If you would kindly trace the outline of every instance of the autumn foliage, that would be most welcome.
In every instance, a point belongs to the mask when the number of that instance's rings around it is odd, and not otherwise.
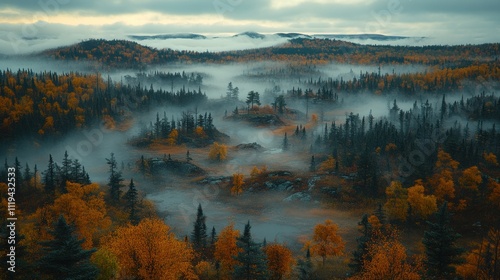
[[[273,243],[265,246],[264,250],[267,256],[269,270],[271,275],[271,279],[277,279],[275,280],[284,279],[288,279],[292,271],[292,269],[295,263],[291,250],[282,244]]]
[[[342,255],[345,247],[345,243],[342,238],[338,233],[338,225],[334,223],[330,220],[326,220],[323,224],[318,224],[314,227],[314,231],[312,239],[309,244],[312,255],[316,255],[321,257],[324,265],[327,256],[338,256]]]
[[[156,219],[145,219],[136,226],[130,225],[123,227],[117,229],[111,237],[107,238],[103,241],[103,246],[115,255],[118,259],[120,270],[120,275],[142,279],[197,279],[191,264],[194,255],[187,243],[177,240],[169,228],[163,221]]]

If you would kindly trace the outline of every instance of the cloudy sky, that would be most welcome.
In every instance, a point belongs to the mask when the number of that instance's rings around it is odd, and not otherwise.
[[[175,0],[38,0],[2,0],[0,4],[0,42],[0,47],[5,48],[8,44],[12,45],[31,44],[26,40],[53,39],[52,43],[47,41],[47,46],[56,43],[55,39],[80,40],[85,38],[118,37],[134,34],[192,33],[211,34],[231,34],[249,31],[255,31],[264,33],[285,32],[298,32],[311,34],[322,33],[338,34],[349,33],[376,33],[388,35],[400,35],[435,38],[444,43],[467,43],[500,42],[500,0],[494,0],[348,0]]]

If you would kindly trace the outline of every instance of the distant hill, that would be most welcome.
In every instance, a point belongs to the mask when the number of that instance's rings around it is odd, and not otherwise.
[[[232,36],[235,37],[240,37],[244,36],[255,39],[263,39],[267,36],[266,35],[255,32],[248,31],[250,32],[245,32],[234,35]]]
[[[274,35],[276,35],[283,38],[313,38],[309,35],[298,33],[277,33]]]
[[[317,38],[341,39],[348,40],[352,39],[365,40],[386,41],[400,40],[412,38],[413,37],[401,36],[390,36],[378,34],[315,34],[310,36]]]
[[[124,40],[114,40],[92,39],[68,46],[45,51],[38,55],[53,58],[57,60],[65,60],[92,61],[109,68],[126,68],[143,69],[150,65],[168,63],[219,63],[257,61],[269,61],[305,62],[314,64],[335,62],[341,63],[378,64],[398,64],[417,63],[442,66],[446,63],[446,67],[457,67],[475,62],[489,61],[498,56],[500,44],[467,45],[459,46],[426,46],[422,47],[378,45],[363,45],[337,39],[323,38],[305,38],[300,34],[288,34],[282,36],[297,36],[280,45],[269,47],[233,51],[211,52],[181,51],[169,49],[158,49],[144,46],[136,42]],[[256,38],[262,38],[263,34],[247,32],[238,35]],[[382,36],[372,34],[361,38],[378,37]]]
[[[179,33],[175,34],[170,34],[150,35],[131,35],[127,36],[131,39],[136,40],[142,41],[140,40],[158,39],[162,40],[169,39],[206,39],[207,37],[203,35],[190,33]]]

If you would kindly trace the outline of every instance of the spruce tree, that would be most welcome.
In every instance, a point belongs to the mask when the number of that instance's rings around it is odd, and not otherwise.
[[[54,229],[51,233],[55,239],[41,242],[44,247],[44,253],[38,263],[39,268],[41,272],[51,277],[51,279],[70,279],[74,280],[79,279],[85,280],[90,279],[95,279],[98,274],[98,270],[94,265],[90,263],[90,258],[95,249],[89,250],[82,249],[81,245],[85,240],[78,240],[73,227],[67,224],[65,218],[61,215],[55,224]]]
[[[138,194],[137,189],[136,189],[134,184],[133,179],[131,179],[128,191],[125,193],[124,198],[126,202],[126,207],[129,213],[129,219],[134,225],[138,224],[139,220],[139,218],[137,214]]]
[[[285,133],[283,143],[283,151],[287,151],[289,149],[289,145],[288,140],[287,133]]]
[[[194,250],[203,254],[207,246],[207,234],[206,225],[205,223],[206,217],[203,213],[203,211],[200,203],[197,210],[197,215],[196,220],[194,223],[194,228],[192,233],[191,234],[191,240],[193,247]]]
[[[55,175],[56,177],[55,165],[51,154],[49,154],[49,161],[47,170],[45,171],[44,178],[45,190],[48,195],[54,194],[55,188]]]
[[[15,174],[16,190],[17,196],[20,197],[21,191],[21,184],[22,186],[24,179],[23,181],[22,173],[21,168],[22,170],[21,164],[18,159],[16,156],[14,166],[15,170]]]
[[[122,180],[123,182],[122,174],[121,172],[117,170],[117,163],[113,153],[111,153],[111,156],[108,160],[106,157],[107,164],[109,165],[109,169],[110,175],[108,185],[110,188],[110,195],[112,200],[116,202],[119,201],[121,193],[121,188],[123,187]]]
[[[371,225],[368,220],[368,215],[364,214],[361,221],[357,224],[360,226],[359,231],[363,234],[356,239],[357,243],[357,247],[355,251],[353,251],[353,257],[351,258],[351,262],[349,266],[354,273],[360,272],[362,268],[363,263],[366,259],[368,250],[368,243],[371,239]]]
[[[309,280],[313,278],[312,276],[313,268],[312,262],[311,259],[310,249],[308,247],[305,260],[301,259],[297,262],[298,278],[300,280]]]
[[[435,215],[435,223],[427,221],[429,228],[424,234],[423,244],[425,245],[425,252],[427,257],[425,263],[428,269],[429,276],[434,276],[438,278],[444,278],[448,279],[453,277],[455,270],[454,264],[458,264],[461,262],[460,255],[464,252],[463,248],[457,247],[456,241],[460,236],[450,226],[450,215],[447,209],[447,204],[446,201]]]
[[[211,233],[210,241],[210,245],[213,245],[211,246],[215,245],[215,243],[217,240],[217,236],[216,232],[215,227],[213,227]]]
[[[237,241],[237,245],[241,250],[238,254],[235,259],[240,263],[234,267],[233,275],[233,279],[252,280],[269,279],[269,275],[267,265],[267,261],[266,256],[261,248],[261,245],[253,241],[251,235],[250,231],[251,227],[249,221],[245,226],[245,228],[242,236],[239,237]]]
[[[69,158],[67,151],[65,151],[64,156],[62,163],[61,176],[61,183],[60,188],[62,192],[66,192],[66,181],[70,181],[72,179],[71,176],[71,170],[72,160],[70,159]]]
[[[310,169],[309,167],[310,172],[315,172],[316,170],[316,164],[314,154],[312,157],[311,155]]]

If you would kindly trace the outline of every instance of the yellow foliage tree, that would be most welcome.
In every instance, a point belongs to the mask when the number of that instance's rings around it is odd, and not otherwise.
[[[498,166],[499,164],[497,160],[497,159],[496,155],[490,152],[489,154],[485,153],[483,154],[483,158],[490,164],[494,166]]]
[[[463,171],[462,175],[459,179],[459,183],[462,188],[467,190],[478,191],[478,187],[482,182],[481,172],[479,170],[477,166],[473,166],[469,168],[468,168]]]
[[[145,219],[135,226],[131,225],[119,228],[110,237],[103,239],[103,246],[118,258],[120,269],[120,275],[128,278],[141,279],[164,279],[168,280],[181,279],[197,279],[191,263],[193,259],[194,253],[187,243],[177,240],[166,224],[162,221],[158,219]]]
[[[175,146],[177,143],[178,135],[179,135],[177,130],[175,129],[173,129],[169,134],[167,140],[168,145],[173,146]]]
[[[317,255],[321,257],[324,266],[325,261],[328,256],[338,256],[342,255],[345,247],[345,243],[342,238],[338,233],[338,225],[333,223],[331,220],[327,220],[322,224],[317,224],[314,228],[314,232],[313,237],[310,243],[310,247],[312,255]]]
[[[195,130],[195,135],[198,137],[202,138],[206,137],[206,134],[203,128],[204,127],[197,126]]]
[[[457,274],[462,277],[461,279],[487,280],[500,279],[500,230],[491,229],[486,240],[485,240],[465,256],[465,262],[457,267],[456,270]]]
[[[118,275],[119,269],[118,258],[112,253],[108,250],[104,248],[101,248],[93,254],[91,258],[91,262],[96,265],[99,270],[99,275],[97,280],[102,280],[115,279]]]
[[[257,166],[253,166],[253,167],[250,174],[251,177],[254,178],[261,174],[262,172]]]
[[[408,188],[408,202],[411,208],[411,214],[415,217],[419,219],[426,219],[432,214],[437,211],[437,201],[434,195],[424,195],[425,189],[421,180],[417,180],[414,186]]]
[[[384,206],[390,218],[395,220],[404,221],[407,219],[408,209],[408,190],[402,187],[401,182],[397,181],[392,181],[390,186],[386,188],[386,192],[387,200]]]
[[[405,247],[398,240],[392,240],[384,237],[383,239],[368,245],[368,251],[367,256],[363,264],[362,271],[359,275],[349,278],[351,280],[378,280],[383,279],[406,280],[420,280],[421,278],[418,272],[421,268],[421,261],[417,260],[416,265],[412,265],[408,262],[408,258]]]
[[[216,142],[214,142],[210,148],[208,156],[209,156],[209,159],[213,160],[222,161],[226,159],[227,157],[227,146],[223,144],[220,144]]]
[[[244,176],[244,175],[240,173],[236,173],[234,174],[233,175],[232,181],[231,194],[234,195],[238,195],[242,193],[243,192]]]
[[[215,249],[214,256],[217,261],[219,261],[223,278],[224,279],[229,279],[234,267],[238,262],[235,258],[241,250],[237,245],[237,239],[239,236],[239,231],[234,229],[234,224],[231,224],[225,227],[220,233],[215,244]]]
[[[499,183],[494,180],[490,178],[488,181],[488,188],[491,192],[488,198],[491,203],[500,210],[500,183]]]
[[[295,263],[291,250],[284,245],[275,243],[276,244],[270,244],[264,247],[265,252],[267,257],[269,271],[271,275],[271,279],[278,279],[276,280],[285,279],[289,279],[293,267]]]
[[[329,156],[327,160],[323,161],[320,165],[319,170],[323,172],[331,172],[335,170],[335,159],[332,157],[334,156]]]
[[[61,195],[55,199],[53,204],[40,208],[28,218],[28,223],[25,228],[26,239],[28,247],[38,248],[37,244],[39,240],[44,240],[51,237],[46,231],[62,213],[69,224],[74,224],[79,237],[85,239],[82,248],[89,249],[95,246],[95,241],[111,226],[111,221],[107,213],[104,197],[104,193],[99,190],[99,186],[95,183],[87,185],[83,185],[76,183],[67,182],[66,187],[67,193]]]
[[[459,163],[453,159],[449,154],[440,149],[438,152],[438,158],[435,164],[434,175],[429,179],[429,183],[439,203],[452,200],[455,196],[455,183],[453,178],[453,174],[458,167]]]

